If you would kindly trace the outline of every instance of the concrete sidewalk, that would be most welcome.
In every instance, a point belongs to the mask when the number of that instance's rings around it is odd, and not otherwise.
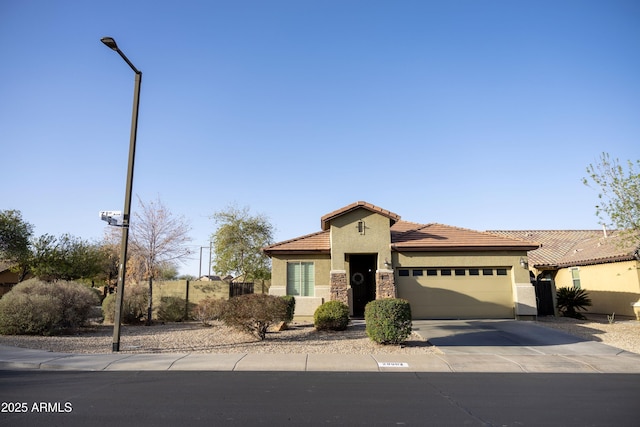
[[[605,354],[587,355],[513,354],[509,355],[484,353],[464,354],[395,355],[391,354],[352,355],[330,354],[219,354],[173,353],[129,354],[120,353],[91,355],[58,353],[4,346],[0,346],[0,369],[11,370],[35,369],[46,370],[113,371],[185,371],[189,370],[208,371],[328,371],[351,372],[459,372],[534,373],[631,373],[640,374],[640,355],[617,350],[617,354]]]
[[[461,320],[457,321],[413,321],[413,329],[437,348],[441,354],[410,355],[386,354],[353,355],[331,354],[245,354],[157,353],[142,354],[122,353],[96,354],[76,354],[58,353],[5,346],[0,346],[0,369],[18,370],[23,369],[99,371],[185,371],[189,370],[206,371],[328,371],[351,372],[469,372],[522,373],[625,373],[640,374],[640,355],[628,352],[596,342],[582,339],[528,322],[503,320]]]

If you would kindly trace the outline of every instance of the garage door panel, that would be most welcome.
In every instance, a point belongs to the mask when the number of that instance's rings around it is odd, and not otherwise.
[[[512,288],[509,277],[490,277],[398,277],[398,297],[410,300],[413,319],[481,318],[513,318],[514,314]]]

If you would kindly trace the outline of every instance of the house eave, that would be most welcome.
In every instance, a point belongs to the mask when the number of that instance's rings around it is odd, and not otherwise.
[[[270,257],[274,255],[313,255],[320,254],[324,255],[331,254],[331,250],[326,250],[321,250],[263,250],[264,253]]]
[[[472,252],[477,251],[477,252],[486,251],[523,251],[525,252],[538,248],[534,246],[463,246],[465,245],[457,246],[442,246],[438,247],[434,246],[425,247],[415,246],[399,246],[392,243],[391,250],[398,252],[461,252],[468,251]]]

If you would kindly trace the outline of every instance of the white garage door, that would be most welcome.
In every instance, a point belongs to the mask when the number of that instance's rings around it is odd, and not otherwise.
[[[408,300],[411,305],[413,319],[514,318],[514,303],[511,280],[511,271],[507,268],[496,267],[478,268],[428,268],[399,268],[396,273],[398,296]]]

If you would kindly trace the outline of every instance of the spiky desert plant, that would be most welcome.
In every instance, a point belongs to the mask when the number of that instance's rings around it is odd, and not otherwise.
[[[588,294],[584,289],[580,289],[573,287],[562,287],[557,290],[556,296],[557,298],[557,306],[562,316],[580,319],[585,319],[585,316],[576,310],[582,310],[586,311],[586,308],[592,305],[591,299],[589,298]]]

